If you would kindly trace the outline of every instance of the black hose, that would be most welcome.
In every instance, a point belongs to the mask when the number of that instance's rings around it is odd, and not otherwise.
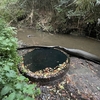
[[[27,47],[18,48],[17,50],[29,49],[36,48],[54,48],[59,49],[67,53],[71,56],[72,56],[85,59],[91,61],[95,63],[100,64],[100,58],[95,55],[92,54],[84,51],[83,50],[75,49],[71,49],[59,46],[25,46]]]
[[[95,55],[92,54],[84,51],[83,50],[75,49],[71,49],[59,46],[55,48],[60,48],[58,49],[62,50],[67,53],[71,56],[72,56],[85,59],[91,61],[95,63],[100,64],[100,58]]]

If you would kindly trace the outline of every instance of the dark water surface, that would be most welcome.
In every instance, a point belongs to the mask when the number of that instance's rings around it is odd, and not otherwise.
[[[18,39],[23,41],[25,44],[30,45],[39,45],[52,46],[50,45],[55,46],[62,46],[68,48],[78,49],[83,50],[96,55],[100,57],[100,41],[98,41],[84,37],[77,36],[71,35],[54,34],[53,35],[48,33],[38,31],[31,29],[21,29],[17,31],[19,32],[18,33],[17,35]]]
[[[56,49],[51,48],[47,48],[43,49],[44,48],[39,48],[34,50],[33,50],[25,55],[23,58],[24,58],[24,65],[27,65],[25,66],[29,65],[28,68],[29,69],[33,72],[45,69],[46,68],[50,68],[54,69],[54,67],[59,66],[57,65],[61,64],[67,60],[67,55],[66,55],[62,52]]]

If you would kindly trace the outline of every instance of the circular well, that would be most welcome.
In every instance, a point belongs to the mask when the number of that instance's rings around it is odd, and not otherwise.
[[[61,50],[54,48],[43,48],[39,47],[41,48],[36,48],[29,50],[31,49],[27,49],[28,51],[29,52],[24,55],[23,56],[23,60],[20,64],[19,69],[21,73],[22,73],[32,81],[43,83],[48,82],[54,81],[64,76],[69,67],[69,58],[68,54]]]

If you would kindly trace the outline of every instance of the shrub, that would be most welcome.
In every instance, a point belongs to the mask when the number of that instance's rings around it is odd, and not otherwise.
[[[19,62],[20,57],[18,56],[16,48],[17,48],[17,39],[12,35],[16,34],[16,31],[14,27],[11,27],[7,26],[7,25],[1,18],[0,21],[0,100],[34,100],[35,96],[39,94],[40,93],[40,89],[35,87],[37,86],[34,84],[30,84],[28,83],[28,79],[18,73],[17,66]]]

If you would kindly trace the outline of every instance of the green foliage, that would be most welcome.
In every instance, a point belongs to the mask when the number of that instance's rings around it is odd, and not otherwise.
[[[77,8],[75,9],[82,11],[89,12],[87,11],[92,11],[92,10],[95,5],[96,0],[76,0],[76,2]]]
[[[83,30],[82,28],[88,24],[86,23],[95,23],[98,19],[100,16],[100,12],[99,14],[100,9],[100,5],[98,5],[96,4],[97,0],[59,0],[59,5],[58,3],[55,7],[55,13],[53,17],[53,25],[56,30],[58,29],[59,31],[60,29],[63,34],[63,29],[65,31],[72,28],[72,29],[75,28],[80,30],[78,31]]]
[[[61,13],[66,15],[63,17],[74,17],[72,16],[77,17],[82,17],[83,16],[84,17],[91,12],[92,12],[95,7],[95,4],[96,0],[70,0],[72,1],[66,0],[60,0],[60,4],[55,7],[57,8],[55,8],[57,12],[57,14],[58,12],[60,16],[61,14]]]
[[[12,5],[13,5],[18,1],[16,0],[1,0],[0,3],[0,17],[4,18],[6,21],[11,21],[9,20],[13,19],[14,15],[13,17],[14,14],[14,10],[12,13],[12,10],[8,7],[12,7]]]
[[[7,25],[1,18],[0,21],[0,100],[34,100],[35,96],[36,96],[41,93],[40,92],[39,88],[38,87],[37,89],[35,84],[28,84],[28,79],[18,73],[17,66],[19,62],[19,58],[20,59],[17,53],[17,49],[16,51],[17,45],[16,46],[17,39],[12,36],[15,34],[16,34],[16,32],[15,28],[7,26]]]
[[[22,16],[25,15],[25,11],[21,6],[21,4],[18,4],[18,1],[20,0],[4,0],[0,1],[0,17],[4,19],[8,22],[12,21],[17,22],[17,18]]]

